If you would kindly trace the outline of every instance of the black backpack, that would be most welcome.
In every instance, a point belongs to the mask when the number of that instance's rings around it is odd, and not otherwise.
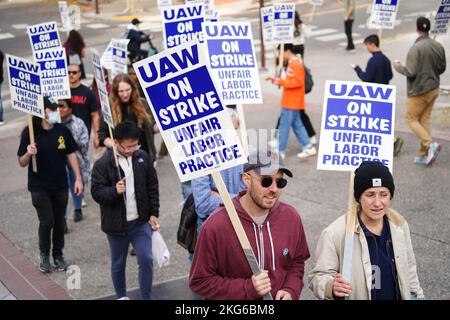
[[[195,206],[194,198],[192,192],[187,198],[183,206],[181,214],[179,226],[177,232],[177,243],[187,250],[191,253],[195,252],[194,251],[197,239],[197,216]]]
[[[304,65],[305,75],[305,94],[307,94],[312,91],[313,86],[314,84],[310,69]]]

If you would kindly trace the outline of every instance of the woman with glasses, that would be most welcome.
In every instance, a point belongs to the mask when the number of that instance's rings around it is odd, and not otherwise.
[[[139,93],[134,83],[127,74],[119,74],[113,79],[112,88],[110,95],[110,105],[114,124],[117,125],[126,120],[133,122],[138,126],[140,134],[139,140],[142,150],[146,151],[151,157],[154,162],[156,158],[156,149],[154,143],[154,133],[157,132],[157,127],[151,116],[151,113],[145,99],[140,98]],[[109,148],[113,148],[114,142],[109,135],[109,130],[107,124],[102,120],[99,132],[99,141],[101,146],[105,146]]]
[[[309,251],[301,219],[295,208],[279,200],[282,189],[288,184],[284,176],[293,177],[292,172],[284,166],[279,154],[266,151],[250,151],[249,162],[244,165],[242,180],[247,189],[239,193],[233,200],[238,216],[254,253],[260,271],[258,275],[253,275],[224,206],[220,207],[203,224],[195,250],[189,280],[191,290],[207,299],[256,300],[270,294],[275,300],[298,300],[303,286],[304,265],[309,256]]]

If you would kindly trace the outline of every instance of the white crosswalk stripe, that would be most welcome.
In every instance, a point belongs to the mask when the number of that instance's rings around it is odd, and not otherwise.
[[[318,37],[315,39],[317,40],[325,42],[333,41],[337,40],[346,39],[346,35],[343,33],[336,33],[338,34],[334,34]],[[355,37],[360,35],[356,33],[353,33],[354,38]]]
[[[310,35],[308,36],[313,37],[328,34],[339,32],[339,31],[335,29],[326,28],[324,29],[319,29],[316,31],[311,31]]]
[[[0,40],[9,39],[9,38],[13,38],[16,36],[10,33],[0,33]]]
[[[361,39],[354,39],[353,42],[355,45],[362,44],[364,40],[365,39],[359,38]],[[343,47],[346,46],[347,46],[347,42],[341,42],[339,43],[338,44],[338,45]]]
[[[19,30],[25,30],[27,28],[27,24],[15,24],[11,25],[12,27],[13,28]]]
[[[100,29],[109,28],[110,26],[106,24],[100,23],[94,23],[92,24],[87,24],[86,27],[92,29]]]

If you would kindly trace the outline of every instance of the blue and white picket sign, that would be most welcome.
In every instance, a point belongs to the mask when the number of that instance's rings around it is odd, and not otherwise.
[[[262,24],[263,36],[263,40],[265,45],[272,45],[273,43],[273,35],[274,21],[273,23],[274,15],[274,7],[272,6],[268,6],[266,7],[262,7],[260,11]]]
[[[129,39],[111,39],[110,46],[111,46],[112,62],[111,75],[113,79],[117,74],[123,73],[127,74],[127,48]]]
[[[12,55],[6,54],[7,66],[9,77],[11,104],[12,108],[16,109],[23,112],[34,115],[38,117],[45,118],[44,108],[41,87],[41,83],[40,68],[38,64],[29,61]]]
[[[204,37],[209,57],[211,71],[216,81],[219,85],[219,90],[222,102],[226,104],[257,104],[262,103],[262,95],[259,74],[253,43],[253,36],[250,22],[209,22],[204,24]]]
[[[34,61],[40,65],[41,75],[42,94],[45,96],[50,96],[56,99],[67,99],[71,97],[70,85],[67,70],[66,52],[64,48],[55,48],[47,50],[34,52]]]
[[[160,9],[165,7],[170,6],[172,5],[172,1],[170,0],[158,0],[157,3],[158,8]]]
[[[133,64],[140,83],[168,149],[176,170],[181,181],[187,181],[202,176],[223,170],[246,162],[246,156],[231,121],[229,114],[224,110],[224,106],[208,67],[208,58],[198,41],[191,41],[140,61]]]
[[[371,15],[369,19],[368,27],[374,29],[393,29],[395,25],[395,22],[399,4],[399,0],[374,0],[372,7]]]
[[[60,39],[56,22],[47,22],[39,24],[27,26],[27,31],[30,41],[33,53],[54,48],[58,48],[62,47]]]
[[[311,5],[318,6],[322,6],[323,4],[323,0],[311,0],[309,1]]]
[[[109,96],[106,87],[106,83],[99,55],[98,55],[97,51],[92,49],[92,59],[94,70],[94,75],[97,85],[101,106],[101,113],[103,117],[105,122],[112,128],[114,128],[114,124],[113,120],[110,106],[109,101]]]
[[[327,80],[325,88],[324,103],[322,120],[317,170],[353,171],[364,161],[380,161],[392,171],[396,90],[396,86],[368,83],[340,81],[333,81]]]
[[[188,5],[182,5],[169,7],[162,10],[163,34],[164,47],[167,49],[190,41],[197,40],[203,43],[203,35],[202,24],[204,21],[205,9],[203,4],[190,4]]]
[[[66,1],[58,1],[58,6],[61,18],[62,28],[65,31],[69,31],[73,29],[71,20],[69,16],[69,13],[67,3]]]
[[[294,28],[295,8],[295,4],[291,3],[281,3],[277,4],[274,4],[273,39],[273,44],[289,43],[293,42]]]
[[[432,30],[431,31],[432,34],[446,34],[448,30],[448,28],[450,17],[450,0],[441,0],[441,2],[438,8],[434,18],[434,25]]]

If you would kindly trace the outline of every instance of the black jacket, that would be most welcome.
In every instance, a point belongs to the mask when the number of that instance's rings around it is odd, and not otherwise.
[[[137,54],[140,49],[140,47],[141,43],[149,41],[149,36],[147,35],[143,32],[139,30],[130,29],[127,38],[130,40],[127,48],[130,53],[135,53]]]
[[[117,168],[112,150],[108,150],[94,165],[91,178],[91,193],[94,200],[100,205],[101,217],[101,228],[103,232],[113,235],[126,235],[126,209],[123,195],[117,194],[115,185],[119,180]],[[132,159],[134,176],[135,195],[140,224],[148,222],[151,216],[159,217],[159,196],[157,175],[152,162],[146,152],[139,150],[134,152]],[[124,176],[122,169],[121,176]]]

